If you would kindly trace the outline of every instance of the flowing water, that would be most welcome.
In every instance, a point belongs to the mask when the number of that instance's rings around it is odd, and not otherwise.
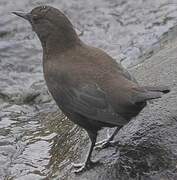
[[[76,145],[80,141],[74,136],[79,129],[66,119],[57,108],[54,102],[48,92],[43,78],[42,67],[42,50],[38,39],[34,32],[32,32],[30,25],[22,19],[13,15],[11,12],[18,10],[28,11],[38,5],[48,4],[58,8],[64,12],[69,17],[76,28],[81,39],[90,44],[92,44],[105,50],[115,58],[123,63],[124,65],[129,66],[139,63],[138,57],[143,55],[150,56],[156,48],[158,49],[161,45],[159,41],[163,35],[176,25],[177,19],[177,2],[175,5],[175,0],[150,0],[146,1],[142,0],[98,0],[92,1],[88,0],[84,1],[80,0],[58,0],[0,0],[0,179],[6,179],[10,180],[15,179],[21,180],[26,179],[48,179],[60,177],[60,170],[65,164],[69,164],[73,156],[77,159]]]

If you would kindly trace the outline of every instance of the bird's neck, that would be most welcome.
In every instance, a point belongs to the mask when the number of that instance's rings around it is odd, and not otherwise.
[[[70,32],[64,32],[60,31],[56,33],[53,33],[49,35],[46,41],[41,41],[42,46],[43,48],[44,54],[59,54],[64,52],[81,43],[81,41],[77,35],[74,29],[70,29]]]

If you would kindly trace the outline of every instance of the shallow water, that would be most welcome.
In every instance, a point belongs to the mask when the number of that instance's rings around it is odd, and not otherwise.
[[[55,104],[47,91],[43,77],[42,70],[42,52],[40,43],[28,23],[21,19],[11,14],[11,11],[22,10],[28,11],[37,5],[46,3],[61,9],[72,21],[74,26],[83,34],[79,37],[88,43],[104,49],[115,58],[122,61],[124,65],[128,66],[139,63],[138,57],[144,54],[151,55],[152,49],[160,47],[159,39],[171,28],[175,26],[177,21],[177,4],[172,0],[150,0],[146,1],[140,0],[112,0],[108,1],[104,0],[87,1],[77,0],[61,1],[53,0],[39,0],[27,1],[21,0],[1,0],[0,5],[0,102],[0,179],[36,179],[50,178],[55,176],[60,177],[59,169],[65,164],[69,164],[73,156],[77,158],[77,152],[74,151],[73,146],[79,142],[74,135],[78,128],[64,118],[60,112],[57,113],[58,121],[56,121],[56,114],[57,108]]]

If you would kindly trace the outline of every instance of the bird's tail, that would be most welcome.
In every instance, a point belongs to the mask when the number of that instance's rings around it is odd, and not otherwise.
[[[156,92],[163,92],[161,93],[165,94],[170,92],[170,88],[167,86],[151,86],[153,87],[149,86],[144,86],[143,88],[147,90],[147,91]]]
[[[140,103],[150,100],[160,98],[162,97],[162,95],[167,93],[171,91],[170,90],[169,87],[165,86],[157,86],[153,87],[149,86],[144,86],[142,87],[145,91],[141,93],[138,93],[135,99],[136,99],[136,103]]]

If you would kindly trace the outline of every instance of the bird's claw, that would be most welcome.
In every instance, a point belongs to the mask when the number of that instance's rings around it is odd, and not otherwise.
[[[92,168],[100,162],[98,161],[93,161],[95,162],[91,161],[88,161],[90,162],[82,163],[74,164],[73,162],[72,166],[76,169],[72,172],[76,173],[80,173],[84,172],[84,171]]]
[[[80,168],[85,165],[83,164],[85,163],[76,163],[78,164],[72,163],[72,167],[76,168]]]
[[[83,164],[84,165],[80,165],[76,166],[78,165],[74,166],[76,168],[72,171],[75,173],[81,173],[85,171],[87,169],[85,165]]]
[[[114,147],[115,145],[115,141],[113,141],[103,140],[103,141],[96,143],[95,149],[98,150],[99,150],[109,147]]]

